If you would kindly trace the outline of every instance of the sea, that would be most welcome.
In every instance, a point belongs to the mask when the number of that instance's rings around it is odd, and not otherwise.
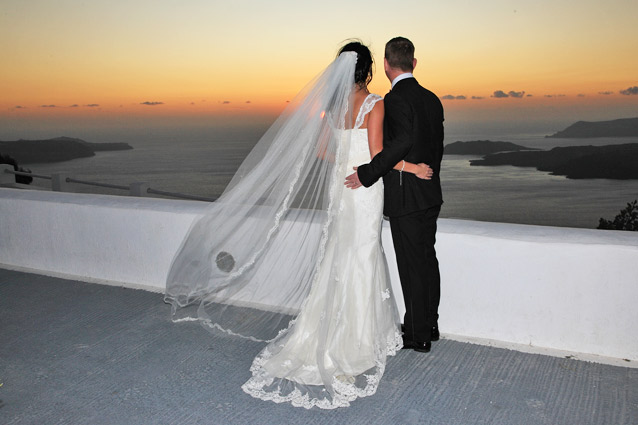
[[[128,186],[131,182],[146,182],[152,189],[214,198],[220,195],[241,163],[268,127],[268,121],[248,122],[243,123],[221,124],[193,128],[159,126],[155,128],[82,130],[79,134],[54,134],[50,136],[76,137],[91,142],[125,142],[133,146],[133,150],[98,152],[92,157],[50,164],[19,164],[38,174],[64,173],[75,179]],[[460,155],[444,155],[441,174],[444,199],[440,217],[493,222],[596,229],[600,218],[612,219],[630,202],[638,198],[638,180],[580,179],[569,179],[531,168],[508,166],[470,166],[470,160],[480,156]],[[605,145],[638,142],[638,138],[620,138],[570,139],[546,138],[547,131],[518,132],[507,128],[501,130],[447,131],[445,143],[478,140],[507,141],[532,148],[549,149],[559,146]],[[126,191],[73,184],[73,192],[127,195]],[[37,186],[48,186],[48,181],[37,179],[33,184]]]

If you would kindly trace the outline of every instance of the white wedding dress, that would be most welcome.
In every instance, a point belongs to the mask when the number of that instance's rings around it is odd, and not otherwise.
[[[402,346],[399,316],[391,290],[387,266],[380,239],[383,203],[383,184],[379,182],[369,188],[344,189],[334,220],[334,228],[325,244],[325,249],[307,297],[298,315],[288,328],[265,347],[255,359],[251,368],[252,376],[242,387],[245,392],[255,397],[276,402],[289,402],[296,406],[308,408],[315,406],[328,409],[346,406],[356,398],[374,394],[385,369],[386,357],[395,354]],[[360,127],[376,102],[382,98],[370,93],[361,106],[353,129],[345,131],[343,137],[351,139],[346,167],[335,167],[334,184],[343,185],[346,176],[353,167],[370,161],[367,130]]]
[[[385,368],[386,358],[401,347],[399,317],[389,283],[387,267],[380,241],[383,194],[381,181],[370,188],[349,189],[344,186],[345,177],[356,166],[370,161],[367,130],[359,127],[380,97],[369,94],[358,112],[353,109],[354,74],[357,61],[356,52],[343,52],[293,99],[248,155],[221,196],[194,220],[174,258],[167,276],[164,301],[172,305],[172,317],[175,322],[197,321],[210,330],[269,343],[253,361],[252,376],[242,387],[249,395],[277,402],[289,402],[296,406],[330,408],[346,406],[355,398],[374,394]]]

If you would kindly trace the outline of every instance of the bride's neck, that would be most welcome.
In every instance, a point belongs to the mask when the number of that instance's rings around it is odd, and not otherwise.
[[[362,86],[356,85],[355,86],[355,93],[360,93],[362,92],[367,94],[368,93],[369,93],[367,85]]]

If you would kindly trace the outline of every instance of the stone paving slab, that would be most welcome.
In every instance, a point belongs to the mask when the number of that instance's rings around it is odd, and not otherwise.
[[[432,353],[424,354],[404,350],[389,360],[385,375],[375,395],[355,401],[351,407],[332,411],[310,410],[253,399],[239,388],[248,379],[251,361],[262,347],[261,343],[210,333],[194,322],[174,323],[169,320],[170,307],[163,303],[161,294],[138,290],[88,283],[0,269],[0,424],[374,424],[615,424],[638,424],[638,369],[621,367],[470,344],[445,339],[434,343]]]

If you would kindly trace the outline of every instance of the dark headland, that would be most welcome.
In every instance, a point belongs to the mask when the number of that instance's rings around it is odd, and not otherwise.
[[[476,141],[459,141],[446,145],[444,149],[444,154],[455,155],[486,155],[501,152],[535,151],[539,149],[530,148],[509,142],[501,141],[478,140]]]
[[[507,165],[526,167],[534,167],[540,171],[549,172],[554,175],[562,175],[572,179],[600,178],[625,180],[630,179],[638,179],[638,143],[632,143],[598,146],[585,146],[557,147],[547,151],[531,149],[512,144],[512,148],[504,149],[508,145],[501,145],[505,142],[475,141],[477,142],[457,142],[445,147],[445,152],[449,154],[473,154],[486,155],[481,159],[469,160],[472,166]],[[548,137],[559,138],[628,137],[638,137],[638,118],[627,118],[608,121],[588,122],[580,121]]]
[[[638,118],[626,118],[607,121],[599,121],[595,122],[579,121],[571,125],[565,129],[554,134],[546,137],[551,138],[585,138],[608,137],[638,137]]]
[[[487,165],[509,165],[523,167],[534,167],[541,171],[549,172],[554,175],[562,175],[572,179],[599,178],[624,180],[629,179],[638,179],[638,143],[629,143],[615,145],[593,146],[556,147],[548,151],[518,152],[506,152],[488,155],[482,159],[470,160],[470,164],[474,166]]]
[[[0,153],[13,157],[21,164],[58,162],[81,158],[94,156],[96,151],[106,151],[125,150],[134,149],[126,143],[91,143],[80,139],[67,137],[58,137],[53,139],[39,140],[0,141]]]

